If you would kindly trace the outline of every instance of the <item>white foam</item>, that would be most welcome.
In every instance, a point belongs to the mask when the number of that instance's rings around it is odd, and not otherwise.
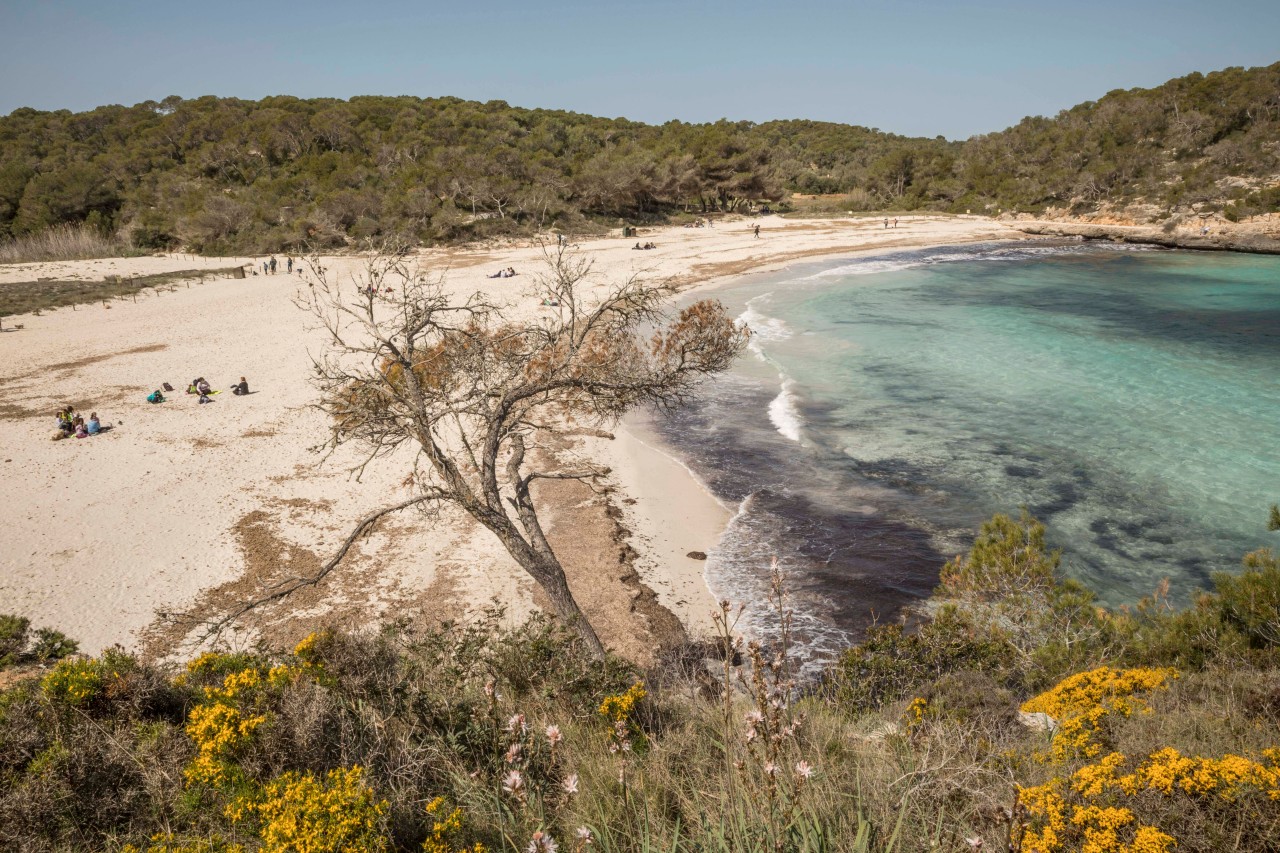
[[[1022,245],[980,249],[948,251],[931,254],[861,260],[817,272],[807,277],[807,280],[844,276],[867,275],[899,271],[945,263],[972,261],[1014,261],[1054,254],[1070,254],[1097,248],[1093,243],[1072,245],[1032,246]],[[1105,248],[1137,249],[1151,247],[1111,246],[1106,244]]]
[[[764,343],[783,341],[792,336],[791,331],[784,320],[766,314],[757,309],[757,305],[767,304],[772,294],[767,292],[748,301],[745,310],[737,317],[738,321],[746,325],[750,331],[748,347],[755,356],[763,362],[777,366],[767,355],[763,347]]]
[[[782,381],[780,393],[770,402],[768,409],[769,419],[780,434],[793,441],[800,443],[804,422],[799,410],[799,399],[795,391],[795,381],[783,374],[779,374]]]

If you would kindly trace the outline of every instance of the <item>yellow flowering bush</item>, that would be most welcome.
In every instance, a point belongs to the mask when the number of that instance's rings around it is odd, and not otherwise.
[[[461,808],[447,809],[445,797],[436,797],[426,805],[425,810],[433,819],[432,829],[428,838],[423,842],[422,849],[425,853],[487,853],[484,845],[478,842],[469,847],[464,844],[456,844],[457,836],[461,833],[464,823],[464,814]]]
[[[1058,777],[1043,785],[1020,789],[1018,802],[1028,818],[1020,849],[1029,853],[1054,853],[1061,850],[1080,850],[1089,853],[1164,853],[1175,846],[1175,837],[1139,820],[1139,816],[1160,812],[1193,827],[1221,823],[1223,813],[1213,806],[1224,805],[1230,813],[1243,814],[1238,803],[1248,797],[1254,802],[1250,811],[1256,818],[1267,804],[1278,804],[1268,810],[1272,820],[1280,820],[1280,749],[1264,749],[1262,761],[1232,754],[1217,758],[1186,757],[1173,748],[1164,748],[1142,760],[1129,772],[1124,772],[1129,760],[1116,751],[1075,771],[1067,782]]]
[[[1217,759],[1182,756],[1177,749],[1165,748],[1153,754],[1131,774],[1116,779],[1115,786],[1129,796],[1150,789],[1169,796],[1179,793],[1195,797],[1213,796],[1227,802],[1233,802],[1245,795],[1258,792],[1273,801],[1280,801],[1280,750],[1268,749],[1263,752],[1270,765],[1241,756],[1229,754]]]
[[[268,783],[256,795],[238,800],[227,808],[227,816],[238,822],[256,818],[260,825],[261,853],[380,853],[389,849],[386,835],[381,824],[388,807],[387,802],[375,800],[374,793],[363,781],[363,769],[356,767],[332,770],[321,780],[310,774],[287,773]]]
[[[908,706],[904,714],[904,718],[908,729],[912,729],[920,725],[925,719],[928,709],[928,703],[926,699],[916,696]]]
[[[644,735],[631,717],[637,704],[648,695],[641,681],[637,681],[625,693],[608,695],[603,699],[598,708],[598,713],[610,722],[609,747],[611,753],[624,753],[631,752],[633,748],[633,736],[643,748],[645,742]]]
[[[644,699],[648,695],[642,683],[638,681],[624,693],[606,696],[602,701],[598,709],[599,714],[612,722],[627,722],[637,703]]]
[[[253,740],[256,732],[269,721],[270,713],[253,708],[256,698],[266,683],[261,668],[251,667],[232,671],[224,676],[221,685],[204,688],[203,702],[192,709],[184,729],[197,748],[197,756],[184,771],[188,783],[221,787],[237,777],[233,758]]]
[[[254,733],[269,720],[266,714],[249,715],[224,701],[198,706],[191,711],[185,730],[197,747],[197,756],[184,772],[188,782],[206,784],[217,787],[229,781],[232,774],[229,764],[235,753],[252,740]]]
[[[1175,839],[1155,827],[1138,823],[1133,811],[1128,808],[1092,803],[1070,802],[1064,794],[1061,779],[1055,779],[1047,784],[1028,788],[1020,788],[1018,802],[1028,819],[1017,848],[1024,853],[1054,853],[1078,850],[1082,853],[1169,853],[1176,845]]]
[[[1178,677],[1175,669],[1115,669],[1106,666],[1070,676],[1051,689],[1025,702],[1021,710],[1030,713],[1045,713],[1059,722],[1050,753],[1057,762],[1074,757],[1092,758],[1100,753],[1106,741],[1106,729],[1111,717],[1129,717],[1135,713],[1149,711],[1148,706],[1137,694],[1166,688],[1169,680]]]
[[[42,681],[42,689],[51,698],[61,700],[76,706],[84,706],[97,697],[104,684],[104,675],[96,659],[86,660],[62,660]]]

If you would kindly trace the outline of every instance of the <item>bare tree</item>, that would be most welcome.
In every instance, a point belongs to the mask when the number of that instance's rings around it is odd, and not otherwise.
[[[329,448],[355,442],[366,450],[356,470],[407,445],[414,451],[413,496],[362,518],[336,554],[313,576],[294,578],[224,617],[226,621],[322,579],[343,559],[353,543],[386,515],[413,507],[456,505],[497,536],[512,557],[546,592],[560,618],[575,629],[597,655],[604,649],[569,589],[561,563],[546,540],[531,490],[538,479],[594,479],[608,472],[592,466],[566,467],[547,454],[535,454],[541,440],[573,423],[608,425],[636,406],[674,407],[682,404],[700,378],[725,370],[743,350],[747,335],[715,300],[698,301],[669,317],[665,310],[675,288],[631,279],[593,299],[590,261],[563,248],[547,252],[548,272],[535,278],[535,295],[547,309],[536,320],[516,321],[478,295],[462,301],[449,297],[440,280],[418,269],[407,251],[384,251],[369,259],[362,272],[342,287],[315,261],[300,303],[320,320],[329,337],[327,351],[314,361],[321,408],[333,418]]]

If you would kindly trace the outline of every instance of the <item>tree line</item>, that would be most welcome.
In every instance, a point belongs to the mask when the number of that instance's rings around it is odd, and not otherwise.
[[[176,97],[80,112],[19,109],[0,119],[0,240],[34,234],[55,225],[80,222],[123,237],[139,250],[182,246],[208,254],[339,246],[373,236],[441,243],[554,228],[577,230],[622,221],[663,221],[675,215],[744,210],[763,201],[784,203],[791,193],[849,194],[849,205],[867,210],[1036,211],[1051,207],[1081,212],[1107,202],[1145,202],[1163,211],[1201,202],[1236,216],[1280,208],[1280,191],[1265,184],[1280,168],[1280,67],[1276,65],[1188,75],[1153,89],[1118,90],[1049,118],[1029,117],[1010,129],[961,141],[899,136],[864,127],[805,120],[655,124],[451,98],[371,97],[339,99]]]

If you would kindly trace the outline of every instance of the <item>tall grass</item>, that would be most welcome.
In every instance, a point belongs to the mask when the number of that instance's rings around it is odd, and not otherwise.
[[[23,263],[87,259],[116,256],[128,253],[128,247],[118,239],[104,236],[99,229],[83,224],[72,224],[66,223],[53,226],[41,232],[22,236],[0,244],[0,263]]]

